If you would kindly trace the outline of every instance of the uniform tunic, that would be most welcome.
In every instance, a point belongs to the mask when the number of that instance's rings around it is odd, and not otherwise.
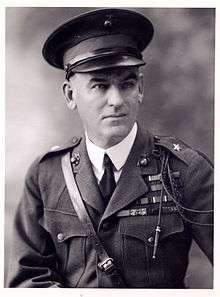
[[[103,204],[97,182],[86,150],[85,139],[74,137],[73,141],[38,158],[29,169],[26,177],[23,195],[17,210],[15,219],[11,258],[6,286],[13,287],[105,287],[102,274],[97,267],[98,261],[92,240],[87,236],[86,228],[79,220],[70,199],[65,182],[61,166],[61,157],[70,150],[74,159],[73,172],[87,209],[99,236],[107,252],[114,260],[125,282],[127,287],[158,288],[183,288],[185,275],[188,263],[188,255],[192,240],[196,241],[205,254],[212,260],[213,217],[210,211],[213,207],[213,168],[208,159],[173,137],[156,137],[139,129],[132,149],[124,166],[116,188],[106,209]],[[158,176],[161,165],[160,153],[169,152],[169,165],[174,181],[176,196],[175,200],[164,198],[160,225],[161,229],[155,260],[152,256],[155,236],[155,231],[158,221],[158,198],[161,192],[161,180]]]

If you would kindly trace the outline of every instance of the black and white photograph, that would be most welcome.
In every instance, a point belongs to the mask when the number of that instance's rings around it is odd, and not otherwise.
[[[178,289],[213,289],[213,268],[215,264],[213,257],[214,214],[214,139],[216,7],[146,7],[140,6],[112,7],[53,7],[52,1],[50,7],[5,7],[5,141],[4,288],[33,288]]]

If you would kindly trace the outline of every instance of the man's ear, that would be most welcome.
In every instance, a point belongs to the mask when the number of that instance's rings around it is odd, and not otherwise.
[[[66,103],[69,109],[72,110],[76,109],[77,105],[76,104],[76,95],[75,91],[72,86],[70,82],[66,80],[65,80],[62,86],[63,92],[65,97]]]
[[[138,78],[138,89],[139,93],[138,98],[139,103],[141,103],[143,99],[144,93],[144,78],[143,73],[139,73]]]

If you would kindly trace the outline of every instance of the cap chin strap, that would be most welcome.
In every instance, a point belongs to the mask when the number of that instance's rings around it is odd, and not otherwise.
[[[97,50],[83,54],[77,56],[71,59],[64,67],[68,77],[70,72],[83,72],[90,71],[91,65],[92,64],[93,68],[102,69],[119,66],[123,67],[124,66],[140,66],[146,64],[143,60],[142,54],[133,48],[129,47],[116,47],[112,48],[108,48]]]

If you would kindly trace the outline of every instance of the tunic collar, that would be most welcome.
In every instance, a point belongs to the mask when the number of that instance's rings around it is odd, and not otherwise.
[[[88,137],[87,133],[85,133],[86,137],[86,145],[89,158],[91,162],[94,167],[95,171],[99,173],[98,175],[102,176],[104,170],[103,167],[103,162],[104,154],[107,153],[115,167],[117,171],[121,170],[125,163],[127,159],[133,145],[137,132],[137,123],[135,123],[133,127],[127,136],[119,143],[107,149],[104,149],[94,144]]]

